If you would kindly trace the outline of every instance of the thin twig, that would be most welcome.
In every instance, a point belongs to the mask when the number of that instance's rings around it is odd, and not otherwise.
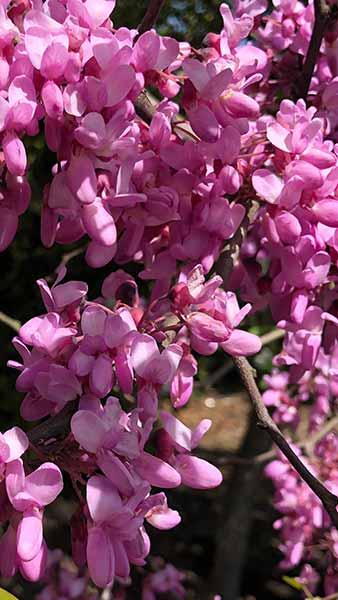
[[[60,264],[58,265],[58,269],[63,266],[65,266],[74,258],[84,253],[87,247],[87,244],[79,247],[69,252],[62,255]]]
[[[338,497],[329,491],[307,468],[293,450],[269,414],[268,410],[265,406],[255,380],[252,367],[245,357],[234,357],[233,360],[251,400],[258,418],[258,423],[268,434],[301,477],[308,485],[321,501],[336,528],[338,528],[338,514],[337,510],[338,502]]]
[[[231,453],[227,455],[224,453],[218,457],[214,452],[206,457],[209,461],[211,456],[216,463],[221,465],[228,464],[262,464],[274,459],[277,456],[276,449],[271,449],[267,451],[256,455],[249,459],[239,457]],[[338,429],[338,415],[329,420],[321,429],[310,436],[299,440],[296,443],[297,446],[305,451],[306,455],[309,456],[313,453],[314,446],[326,435],[337,427]]]
[[[150,124],[160,102],[148,91],[143,90],[134,103],[137,115],[147,124]],[[172,119],[172,124],[173,130],[179,139],[183,141],[199,141],[199,139],[196,135],[188,122],[180,115],[175,115]]]
[[[267,345],[284,337],[285,333],[285,331],[280,329],[274,329],[262,335],[260,338],[262,345],[263,346]]]
[[[211,387],[230,372],[231,372],[234,367],[233,359],[229,359],[217,369],[207,377],[206,377],[204,381],[200,382],[200,387],[204,389]],[[262,346],[267,345],[284,337],[285,331],[278,329],[274,329],[261,336],[261,340]]]
[[[326,435],[336,428],[338,428],[338,415],[329,420],[320,430],[309,436],[296,442],[297,446],[305,451],[307,456],[310,456],[313,452],[314,446]],[[262,463],[271,460],[276,457],[276,451],[272,449],[264,453],[259,454],[252,459],[254,463]]]
[[[139,33],[141,34],[152,28],[155,24],[157,20],[161,10],[166,0],[150,0],[148,6],[146,13],[143,18],[138,28]]]
[[[298,98],[306,99],[317,60],[321,45],[324,35],[334,16],[329,5],[325,0],[314,0],[315,19],[311,37],[307,53],[301,73],[297,85],[296,93]]]
[[[0,322],[4,323],[6,325],[11,328],[16,332],[18,332],[21,326],[21,322],[11,317],[0,311]]]
[[[336,416],[331,419],[317,432],[316,432],[311,436],[299,444],[296,443],[306,451],[308,455],[312,453],[314,447],[325,435],[329,433],[336,428],[338,428],[338,416]]]

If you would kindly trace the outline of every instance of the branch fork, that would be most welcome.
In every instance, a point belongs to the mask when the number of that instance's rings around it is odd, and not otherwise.
[[[293,450],[271,417],[263,401],[255,380],[252,367],[245,357],[234,357],[233,360],[254,407],[258,420],[258,425],[265,430],[296,471],[320,500],[323,506],[330,517],[333,524],[338,530],[338,514],[337,510],[338,504],[338,497],[327,489],[309,470]]]

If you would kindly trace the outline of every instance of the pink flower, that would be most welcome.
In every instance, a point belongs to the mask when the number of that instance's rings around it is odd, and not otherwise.
[[[305,370],[313,367],[317,359],[319,350],[321,343],[321,338],[324,325],[324,320],[325,316],[322,310],[317,306],[311,306],[306,309],[302,322],[296,325],[283,321],[279,323],[280,327],[287,329],[288,332],[285,338],[282,352],[276,359],[276,364],[281,364],[298,365]]]
[[[259,337],[251,333],[236,328],[240,323],[251,310],[251,305],[247,304],[240,310],[237,299],[233,292],[220,292],[217,298],[216,310],[219,311],[225,324],[232,330],[227,340],[221,343],[221,348],[231,355],[235,356],[242,355],[250,355],[259,352],[262,346]]]
[[[147,382],[155,385],[167,383],[171,381],[178,367],[183,353],[181,347],[176,344],[170,344],[161,354],[154,339],[150,336],[146,334],[139,334],[134,337],[131,348],[131,362],[136,374]]]
[[[94,476],[89,479],[87,486],[87,497],[88,507],[91,519],[89,525],[87,551],[87,558],[89,570],[94,583],[100,587],[104,587],[113,582],[115,575],[124,578],[128,576],[130,567],[130,562],[134,564],[143,564],[143,560],[148,552],[147,535],[143,528],[143,518],[150,512],[150,516],[153,515],[153,509],[149,510],[151,506],[162,505],[166,502],[164,494],[146,498],[147,491],[141,486],[136,494],[124,503],[113,484],[103,476]],[[172,526],[177,523],[177,519],[171,519],[168,525]]]
[[[62,349],[66,346],[71,343],[71,339],[76,333],[76,329],[64,327],[62,325],[62,321],[59,314],[52,312],[43,317],[35,317],[26,323],[19,331],[20,338],[28,345],[33,345],[39,350],[48,354],[53,357]]]
[[[21,176],[25,173],[27,164],[27,160],[25,148],[22,142],[19,138],[15,133],[7,133],[4,138],[3,143],[3,150],[6,163],[9,170],[13,175]]]
[[[93,203],[96,197],[97,187],[97,181],[93,164],[89,157],[84,154],[82,155],[72,157],[70,164],[67,170],[67,180],[70,188],[75,197],[83,204],[89,204]]]
[[[109,397],[104,408],[99,405],[94,405],[95,412],[88,410],[80,410],[73,416],[71,424],[73,435],[82,447],[88,451],[96,454],[98,464],[107,477],[111,479],[121,493],[130,495],[136,490],[141,481],[140,477],[148,481],[152,485],[171,488],[178,486],[181,481],[179,474],[167,463],[145,452],[143,448],[147,439],[144,434],[137,419],[137,411],[128,415],[122,411],[117,398]]]
[[[185,405],[190,399],[193,389],[194,376],[197,372],[197,363],[194,357],[189,353],[183,355],[177,371],[172,380],[170,389],[171,399],[175,408],[179,408]]]
[[[14,427],[3,434],[0,432],[0,482],[5,474],[5,465],[20,458],[28,448],[29,442],[25,433],[19,427]]]
[[[207,100],[213,100],[222,94],[230,82],[232,77],[232,73],[230,69],[226,69],[217,73],[215,66],[211,63],[205,65],[194,59],[188,59],[184,60],[183,67],[184,71],[188,76],[202,99]]]
[[[142,600],[156,600],[157,594],[170,593],[174,594],[178,598],[185,598],[186,594],[185,590],[181,582],[185,579],[185,575],[170,564],[166,564],[163,568],[147,576],[143,584],[142,593]]]
[[[133,277],[124,271],[120,269],[113,272],[104,279],[102,286],[102,295],[106,298],[110,298],[114,300],[120,299],[126,304],[131,306],[138,305],[139,299],[137,285]]]
[[[41,279],[37,281],[46,309],[50,312],[61,312],[65,311],[70,316],[74,318],[72,320],[77,319],[76,310],[87,293],[89,287],[84,282],[76,281],[70,281],[63,284],[59,282],[64,278],[65,273],[61,271],[51,288],[49,288],[45,280]]]
[[[202,420],[198,426],[192,431],[170,414],[163,411],[160,414],[166,436],[160,437],[159,444],[159,450],[175,468],[181,474],[182,483],[196,489],[207,489],[216,487],[222,483],[222,474],[218,469],[206,461],[197,457],[190,455],[191,450],[194,449],[211,426],[211,421],[207,419]]]
[[[29,475],[25,476],[22,459],[14,459],[6,468],[6,488],[9,500],[16,512],[13,516],[7,532],[0,542],[1,548],[1,554],[4,558],[0,562],[1,571],[5,575],[14,574],[18,568],[25,577],[33,581],[38,580],[43,574],[46,564],[46,547],[43,537],[43,530],[42,523],[44,507],[54,501],[62,490],[63,486],[61,473],[58,467],[51,463],[44,463]]]

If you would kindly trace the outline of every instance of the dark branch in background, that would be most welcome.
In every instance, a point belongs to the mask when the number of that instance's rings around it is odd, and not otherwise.
[[[135,102],[135,107],[137,115],[146,123],[150,123],[154,114],[155,114],[158,101],[149,94],[143,91],[138,97]]]
[[[226,284],[231,273],[239,258],[241,245],[245,237],[250,226],[254,221],[257,213],[260,207],[259,203],[255,200],[244,201],[240,198],[238,203],[243,205],[246,210],[246,214],[243,219],[238,229],[231,239],[227,243],[217,261],[215,266],[215,270],[222,278]]]
[[[214,556],[212,574],[207,584],[209,592],[221,594],[222,600],[232,600],[240,598],[244,572],[253,525],[255,518],[255,507],[257,500],[262,464],[254,461],[255,456],[266,452],[270,446],[271,442],[267,436],[262,435],[257,427],[253,408],[251,408],[247,432],[236,457],[236,468],[232,469],[227,482],[220,490],[221,495],[222,509],[217,515],[218,519],[215,523],[216,539],[216,550]],[[215,462],[215,457],[211,455],[206,458]]]
[[[337,17],[335,14],[336,7],[328,5],[325,0],[314,0],[315,20],[309,46],[297,85],[296,94],[297,98],[302,98],[306,100],[315,67],[323,38],[326,31]]]
[[[259,426],[265,430],[300,476],[307,484],[320,500],[336,528],[338,529],[338,514],[337,510],[338,502],[338,497],[330,492],[315,476],[311,473],[292,449],[275,423],[270,416],[265,406],[255,380],[252,367],[245,357],[234,357],[233,359],[236,366],[254,407],[258,420]]]
[[[146,13],[141,22],[138,28],[139,33],[141,34],[148,30],[152,28],[156,22],[162,8],[166,0],[150,0],[148,6]]]
[[[30,442],[35,445],[38,446],[50,440],[51,441],[65,439],[70,432],[70,424],[71,418],[77,408],[78,401],[75,400],[70,402],[57,414],[49,418],[26,433]]]

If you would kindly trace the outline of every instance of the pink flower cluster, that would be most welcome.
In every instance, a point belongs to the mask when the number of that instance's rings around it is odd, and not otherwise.
[[[268,55],[270,68],[269,79],[265,81],[260,91],[260,101],[275,105],[276,97],[291,98],[295,96],[295,90],[300,84],[300,65],[305,59],[309,46],[315,19],[314,1],[303,3],[297,0],[273,0],[273,9],[268,15],[264,16],[255,33],[255,41]],[[309,96],[311,101],[325,121],[325,130],[331,139],[337,141],[338,121],[337,86],[338,80],[337,41],[337,24],[334,16],[330,21],[330,26],[326,30],[319,49],[313,75],[311,79]],[[330,8],[334,7],[335,3],[329,1]]]
[[[178,599],[182,599],[186,598],[186,592],[182,584],[186,576],[171,564],[168,563],[161,569],[147,576],[143,582],[142,593],[142,600],[154,600],[161,597],[161,595],[171,593]]]
[[[222,6],[224,28],[218,41],[214,39],[204,62],[199,62],[190,46],[159,36],[152,30],[138,37],[136,30],[114,29],[108,18],[115,2],[50,3],[19,13],[3,15],[8,24],[15,22],[16,37],[8,38],[8,78],[3,99],[5,138],[14,100],[27,115],[11,132],[10,145],[3,157],[9,174],[24,179],[26,162],[21,133],[34,134],[43,120],[46,142],[57,158],[50,184],[45,188],[42,213],[42,238],[44,245],[75,242],[88,233],[87,263],[98,268],[114,259],[117,263],[142,262],[141,280],[156,280],[149,299],[140,298],[136,281],[125,271],[115,271],[103,282],[101,298],[89,302],[86,283],[76,281],[62,282],[65,273],[62,269],[51,289],[43,279],[38,282],[47,312],[24,324],[14,342],[22,361],[9,363],[20,371],[16,388],[26,394],[21,406],[22,418],[32,421],[56,414],[73,402],[72,432],[56,453],[58,466],[70,475],[80,505],[72,520],[73,556],[78,565],[88,564],[90,575],[99,588],[113,583],[115,577],[127,579],[131,564],[142,565],[151,547],[143,522],[165,530],[179,523],[179,514],[168,507],[165,493],[151,488],[167,489],[182,484],[203,490],[221,484],[221,474],[214,466],[191,454],[212,423],[205,419],[192,432],[170,413],[160,412],[161,427],[156,430],[159,394],[169,388],[174,407],[183,406],[190,398],[197,369],[195,352],[208,356],[220,348],[232,355],[250,355],[260,350],[260,339],[238,327],[252,306],[240,307],[234,292],[221,290],[222,279],[218,276],[205,279],[225,244],[237,231],[246,209],[232,199],[243,183],[240,171],[235,165],[241,146],[241,139],[259,113],[259,105],[244,89],[260,80],[267,63],[263,52],[253,68],[249,50],[240,52],[236,47],[254,26],[253,16],[244,15],[234,19],[226,6]],[[163,97],[148,125],[138,115],[137,98],[150,83]],[[2,219],[3,248],[9,244],[16,230]],[[179,107],[170,100],[182,89],[187,122],[179,114]],[[136,404],[131,408],[125,398],[132,396]],[[6,210],[15,212],[6,199]]]
[[[335,240],[338,214],[336,192],[338,181],[337,157],[333,143],[323,138],[323,120],[315,116],[315,108],[306,109],[305,103],[301,100],[296,103],[286,100],[281,103],[277,118],[266,118],[263,127],[269,145],[258,159],[249,159],[261,167],[253,171],[252,184],[261,204],[241,250],[241,257],[232,274],[230,285],[242,289],[242,296],[252,302],[256,310],[269,306],[273,317],[279,327],[286,330],[282,352],[275,360],[275,364],[290,366],[291,381],[298,381],[304,373],[313,368],[321,350],[329,355],[335,347],[337,332],[335,276],[336,254]]]
[[[309,2],[307,6],[297,0],[277,0],[273,2],[274,9],[266,18],[266,25],[258,30],[258,38],[265,47],[271,47],[274,51],[279,53],[288,49],[293,52],[299,54],[304,55],[306,51],[311,37],[313,21],[314,17],[313,2]]]
[[[51,290],[43,279],[38,282],[48,313],[33,318],[23,325],[13,342],[21,357],[22,363],[10,361],[9,365],[21,371],[17,381],[17,390],[26,393],[21,406],[21,415],[28,420],[35,420],[60,411],[68,403],[79,397],[104,399],[116,385],[125,394],[131,394],[136,384],[138,406],[142,411],[140,417],[143,422],[148,418],[156,419],[158,394],[164,385],[169,385],[174,407],[185,405],[191,395],[194,376],[197,372],[197,363],[191,351],[206,355],[212,354],[220,347],[231,355],[248,355],[260,351],[261,343],[258,337],[237,327],[251,309],[249,303],[240,309],[235,294],[220,289],[221,277],[215,276],[205,283],[202,266],[196,266],[186,277],[182,272],[179,281],[170,288],[166,296],[158,297],[154,292],[148,304],[139,297],[136,281],[123,270],[115,271],[103,281],[102,296],[95,301],[87,301],[87,285],[79,281],[59,282],[65,273],[63,269]]]
[[[44,578],[45,586],[37,596],[37,600],[82,600],[98,600],[100,592],[92,587],[86,571],[80,571],[70,559],[59,550],[49,551],[47,568]],[[142,573],[141,592],[142,600],[155,600],[166,594],[172,594],[178,598],[186,598],[186,591],[183,585],[185,574],[159,557],[152,557],[152,571]],[[106,600],[123,600],[127,598],[132,579],[126,580],[121,579],[115,587],[108,586],[104,592]]]
[[[262,125],[268,144],[256,161],[251,183],[261,203],[256,218],[242,247],[240,261],[232,275],[233,281],[242,286],[244,298],[252,302],[255,308],[269,307],[277,326],[285,331],[281,353],[273,358],[274,365],[288,370],[276,370],[264,378],[268,388],[262,395],[266,405],[276,408],[273,415],[277,422],[297,430],[301,416],[300,405],[307,402],[308,434],[315,435],[335,413],[337,390],[337,279],[336,274],[337,256],[335,244],[337,225],[337,196],[338,176],[336,147],[332,141],[325,138],[325,120],[317,114],[314,107],[307,108],[301,99],[296,103],[284,99],[275,118],[269,116]],[[320,540],[331,534],[329,521],[319,501],[284,460],[280,459],[268,465],[267,473],[273,480],[276,487],[274,505],[282,515],[275,525],[281,535],[282,568],[292,568],[305,562],[301,577],[316,588],[320,577],[309,566],[313,565],[321,571],[316,552],[331,548],[326,561],[325,589],[327,594],[337,590],[336,570],[338,565],[331,545]],[[336,436],[333,432],[322,440],[305,460],[312,471],[336,494],[338,484],[335,453]]]
[[[27,436],[21,429],[15,427],[0,435],[0,521],[1,525],[9,523],[6,531],[0,540],[0,574],[5,577],[11,577],[19,570],[25,578],[34,581],[40,579],[45,569],[47,557],[47,547],[43,537],[43,519],[44,507],[53,502],[63,489],[62,475],[58,466],[48,462],[42,464],[35,470],[26,475],[21,457],[27,450],[29,443]]]
[[[241,136],[249,131],[249,122],[259,116],[259,105],[245,90],[262,79],[268,60],[262,50],[238,46],[254,27],[253,11],[256,15],[264,11],[265,4],[234,19],[226,5],[221,7],[224,24],[219,40],[211,39],[212,45],[200,63],[189,44],[180,44],[174,39],[159,36],[153,29],[137,37],[137,30],[115,29],[108,18],[115,5],[114,0],[63,3],[55,0],[23,10],[3,10],[3,56],[1,60],[1,123],[3,134],[3,169],[6,176],[6,185],[0,203],[1,217],[0,250],[5,249],[13,239],[20,214],[26,210],[29,202],[29,187],[25,180],[27,161],[22,135],[36,135],[43,123],[46,144],[56,156],[50,182],[44,190],[41,225],[42,240],[45,246],[75,242],[87,234],[90,239],[85,258],[92,267],[102,266],[114,258],[119,264],[134,260],[145,264],[141,277],[168,281],[178,261],[203,264],[205,272],[209,271],[221,251],[224,241],[232,237],[243,219],[245,208],[231,199],[243,182],[236,163],[241,147]],[[137,114],[138,100],[148,85],[155,86],[162,98],[148,126]],[[183,94],[182,105],[190,122],[190,126],[179,114],[180,106],[171,101],[181,90]],[[258,58],[252,63],[253,50]]]
[[[290,383],[290,372],[274,370],[271,375],[264,377],[268,388],[263,395],[266,406],[275,406],[274,419],[281,424],[287,425],[297,432],[301,439],[294,448],[307,466],[335,495],[338,491],[338,475],[337,452],[338,438],[334,420],[332,422],[332,431],[328,433],[330,422],[336,413],[337,407],[337,377],[336,360],[337,352],[335,343],[331,354],[325,354],[321,347],[314,367],[305,373],[296,385]],[[274,506],[281,513],[274,525],[281,538],[280,549],[284,556],[280,564],[282,569],[292,569],[301,567],[299,581],[307,586],[315,594],[322,579],[326,596],[336,592],[338,584],[338,557],[337,534],[319,500],[280,454],[277,459],[271,462],[265,469],[266,475],[272,479],[275,487]],[[303,414],[302,435],[298,430],[301,414],[299,410],[300,403],[304,403]],[[307,422],[307,429],[303,430],[305,418]]]
[[[276,407],[275,420],[296,429],[299,421],[299,404],[311,399],[310,432],[316,431],[334,411],[337,384],[338,151],[335,144],[338,128],[338,85],[337,30],[331,27],[322,42],[310,88],[310,107],[304,101],[276,100],[291,93],[296,62],[306,55],[314,22],[313,2],[306,6],[297,0],[275,0],[273,10],[265,18],[266,0],[235,0],[233,11],[224,3],[220,8],[223,24],[220,34],[209,33],[201,50],[157,34],[154,29],[139,35],[137,30],[114,26],[110,18],[116,0],[50,0],[43,2],[3,2],[0,8],[0,131],[1,135],[0,252],[9,246],[30,200],[25,139],[42,131],[49,150],[56,155],[49,182],[42,191],[41,236],[44,246],[73,243],[87,236],[86,261],[91,266],[136,264],[140,281],[152,283],[148,297],[140,295],[136,280],[123,269],[115,270],[103,281],[100,297],[89,301],[85,282],[64,280],[65,270],[61,268],[52,287],[38,280],[46,312],[27,321],[13,341],[22,361],[9,363],[18,370],[17,389],[25,394],[21,407],[21,417],[32,422],[68,410],[72,413],[71,432],[62,442],[51,440],[55,465],[48,462],[48,444],[32,448],[42,463],[35,471],[26,452],[29,440],[16,428],[0,438],[0,516],[9,525],[0,542],[0,571],[7,577],[19,569],[27,579],[39,579],[47,562],[42,530],[43,509],[62,491],[61,470],[69,474],[79,505],[72,519],[73,557],[78,566],[87,563],[92,580],[100,588],[128,578],[131,565],[143,565],[151,547],[144,523],[166,530],[180,523],[179,513],[169,508],[163,490],[182,484],[202,490],[221,484],[221,474],[215,467],[191,453],[212,424],[205,419],[192,431],[170,413],[158,410],[160,394],[169,393],[174,409],[189,401],[198,367],[196,354],[208,356],[221,349],[232,356],[254,355],[262,347],[259,338],[239,327],[250,310],[270,309],[274,321],[285,333],[282,351],[273,359],[276,367],[290,367],[266,377],[265,404]],[[277,486],[275,505],[283,515],[279,522],[286,568],[312,559],[311,546],[329,525],[317,500],[282,459],[267,467]],[[331,433],[317,445],[310,466],[332,489],[337,483],[334,459],[336,436]],[[222,250],[232,243],[241,226],[243,238],[227,281],[210,273],[217,260],[222,267]],[[170,568],[148,579],[147,598],[152,598],[173,580],[178,596],[183,594],[177,573]],[[328,530],[325,545],[331,549],[325,586],[333,590],[337,541],[334,532]],[[309,564],[304,565],[302,577],[316,580]],[[150,114],[144,115],[144,98],[151,104]],[[237,292],[247,304],[239,305]],[[158,98],[149,95],[150,86]]]
[[[333,594],[337,591],[338,583],[338,539],[336,529],[332,528],[329,518],[318,499],[287,462],[281,456],[266,467],[265,471],[267,476],[271,478],[275,486],[274,505],[281,515],[275,522],[274,526],[281,538],[281,543],[279,547],[284,556],[280,565],[282,569],[293,569],[301,565],[300,581],[306,584],[314,594],[317,590],[322,576],[325,595]],[[333,493],[338,494],[338,481],[337,458],[338,436],[333,431],[316,444],[313,454],[310,458],[301,457],[313,473],[319,477]]]
[[[308,406],[309,410],[309,431],[314,432],[319,430],[335,413],[337,406],[337,392],[338,372],[335,364],[337,351],[335,346],[332,355],[325,355],[321,347],[314,369],[305,373],[296,386],[290,384],[290,373],[286,371],[273,370],[271,374],[264,377],[264,381],[268,388],[263,394],[263,399],[266,405],[276,408],[273,414],[274,420],[278,423],[287,425],[296,431],[300,421],[300,415],[299,408],[302,403],[310,401]]]
[[[46,584],[42,591],[36,596],[36,600],[98,600],[99,595],[98,590],[90,589],[88,583],[88,575],[83,573],[81,575],[75,565],[71,562],[69,558],[64,556],[61,550],[55,550],[48,553],[48,557],[47,568],[44,577]]]
[[[159,412],[161,427],[153,432],[158,416],[158,396],[168,385],[174,406],[181,406],[187,402],[191,394],[197,363],[192,350],[207,355],[216,351],[219,346],[233,355],[254,353],[260,349],[260,339],[236,327],[250,310],[250,304],[240,309],[234,294],[220,289],[221,280],[217,275],[205,282],[201,266],[197,266],[170,289],[167,299],[155,298],[147,305],[145,299],[139,297],[136,282],[125,271],[115,271],[103,281],[101,298],[88,302],[86,284],[75,281],[61,283],[62,272],[51,290],[43,279],[38,282],[48,312],[32,319],[22,326],[14,343],[22,358],[22,363],[9,362],[20,371],[17,383],[17,390],[27,392],[20,408],[24,419],[34,420],[60,412],[68,403],[75,402],[71,425],[72,435],[63,445],[58,456],[58,465],[69,474],[83,501],[73,523],[73,555],[78,565],[87,561],[92,580],[101,587],[111,584],[115,576],[125,579],[129,574],[130,564],[142,565],[150,549],[149,539],[144,528],[144,520],[160,529],[168,529],[180,523],[179,514],[169,508],[164,492],[151,493],[151,488],[172,488],[182,484],[198,489],[207,489],[220,485],[222,477],[218,469],[191,453],[212,423],[205,419],[192,431],[171,414],[164,411]],[[134,408],[122,409],[129,394],[137,400]],[[78,489],[86,485],[86,498]],[[152,454],[146,447],[150,441],[153,448]]]

